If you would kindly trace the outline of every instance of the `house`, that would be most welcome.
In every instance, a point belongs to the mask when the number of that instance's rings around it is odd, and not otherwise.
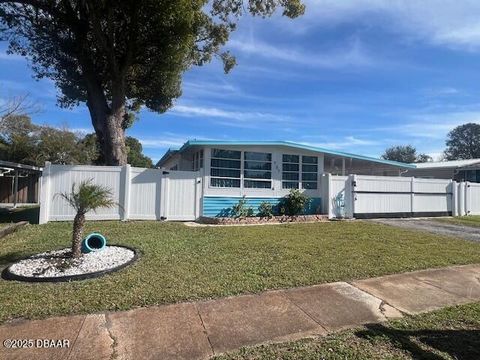
[[[466,181],[480,183],[480,159],[470,159],[468,160],[459,160],[451,161],[433,162],[419,163],[415,164],[415,169],[410,169],[403,174],[406,176],[412,176],[422,178],[452,179],[458,181]]]
[[[226,209],[230,209],[241,197],[246,196],[249,206],[256,207],[264,200],[275,204],[292,189],[302,189],[312,200],[306,212],[316,213],[321,211],[322,203],[321,199],[325,197],[324,174],[343,175],[355,174],[363,175],[400,176],[410,169],[415,169],[415,165],[402,163],[353,154],[285,141],[215,141],[189,140],[179,150],[170,150],[157,162],[157,167],[173,171],[198,171],[203,180],[203,202],[202,207],[204,216],[218,216]]]

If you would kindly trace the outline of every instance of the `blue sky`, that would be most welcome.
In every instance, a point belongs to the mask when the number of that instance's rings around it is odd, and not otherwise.
[[[160,115],[143,109],[138,122],[127,132],[142,142],[146,154],[157,161],[168,147],[178,147],[188,139],[255,140],[288,140],[371,156],[380,156],[387,146],[402,144],[410,144],[438,159],[445,146],[445,135],[455,126],[468,122],[480,123],[480,2],[476,0],[439,1],[351,0],[306,0],[306,15],[295,20],[275,16],[270,19],[243,17],[227,48],[237,57],[238,66],[226,76],[219,62],[215,61],[206,66],[192,69],[184,75],[183,95],[169,112]],[[70,127],[75,130],[93,132],[85,105],[71,110],[61,109],[55,105],[56,89],[50,80],[35,81],[26,61],[20,57],[5,55],[6,43],[0,45],[0,101],[9,95],[28,92],[43,106],[43,111],[32,118],[36,123]]]

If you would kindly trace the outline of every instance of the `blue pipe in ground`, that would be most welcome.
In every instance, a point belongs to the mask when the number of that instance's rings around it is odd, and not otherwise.
[[[88,253],[92,251],[96,251],[103,250],[106,246],[106,238],[102,235],[99,233],[90,233],[82,242],[82,253]]]

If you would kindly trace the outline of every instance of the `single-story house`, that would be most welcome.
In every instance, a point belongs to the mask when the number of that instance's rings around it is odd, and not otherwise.
[[[286,141],[217,141],[189,140],[179,150],[168,150],[155,167],[173,171],[199,171],[203,180],[203,216],[218,216],[223,209],[228,209],[245,195],[250,206],[257,207],[263,200],[275,204],[292,189],[302,189],[311,199],[309,212],[318,213],[321,207],[322,191],[322,182],[323,174],[344,175],[354,174],[363,175],[400,176],[410,169],[415,169],[415,165],[380,159],[337,151]]]
[[[480,183],[480,159],[470,159],[468,160],[462,160],[419,163],[415,164],[415,169],[410,169],[403,175],[424,178],[451,179],[458,181],[466,181]]]

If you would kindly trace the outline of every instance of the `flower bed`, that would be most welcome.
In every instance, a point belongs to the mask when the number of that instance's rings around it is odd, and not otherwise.
[[[240,217],[236,218],[230,217],[200,217],[197,221],[202,224],[221,225],[248,224],[277,223],[294,223],[309,222],[313,222],[328,221],[328,215],[297,215],[293,216],[285,215],[280,216],[264,217]]]

